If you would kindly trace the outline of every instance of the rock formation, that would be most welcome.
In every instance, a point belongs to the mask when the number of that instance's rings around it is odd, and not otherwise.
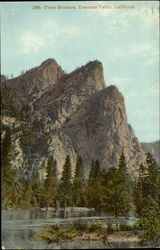
[[[110,86],[106,87],[103,74],[103,67],[101,62],[97,61],[90,62],[68,74],[64,72],[54,59],[48,59],[39,66],[28,71],[18,77],[8,80],[2,79],[2,85],[1,89],[2,93],[2,134],[5,135],[5,127],[8,126],[12,129],[12,136],[11,159],[13,165],[19,169],[20,173],[28,177],[32,175],[33,171],[38,171],[40,178],[45,175],[46,162],[49,155],[53,155],[57,161],[59,173],[61,173],[66,154],[70,155],[73,168],[74,170],[77,155],[81,155],[84,162],[86,173],[88,173],[92,159],[99,159],[102,168],[115,167],[123,150],[125,155],[130,173],[135,177],[139,164],[145,160],[144,153],[130,125],[127,124],[127,118],[123,96],[115,86]]]
[[[145,143],[141,143],[142,149],[147,153],[151,153],[156,160],[159,165],[160,165],[160,141],[154,141],[156,142]]]

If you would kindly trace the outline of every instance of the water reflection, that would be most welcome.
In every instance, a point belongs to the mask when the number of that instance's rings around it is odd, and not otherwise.
[[[103,248],[130,248],[137,247],[137,242],[120,242],[114,243],[109,246],[107,242],[99,241],[69,241],[58,243],[53,243],[48,245],[42,242],[36,241],[33,238],[34,233],[41,228],[43,228],[50,224],[64,224],[66,223],[80,220],[81,221],[100,219],[104,220],[106,215],[107,214],[100,214],[93,211],[74,211],[70,210],[53,212],[30,210],[2,210],[2,244],[8,249],[16,249],[20,248],[27,249],[80,249],[89,248],[87,249]],[[107,220],[113,220],[113,218],[107,217]]]

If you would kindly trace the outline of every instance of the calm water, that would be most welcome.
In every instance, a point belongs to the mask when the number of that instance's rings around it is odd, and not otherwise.
[[[35,241],[33,238],[34,233],[40,229],[44,228],[50,224],[63,224],[75,221],[82,220],[88,220],[93,221],[91,220],[99,219],[103,220],[107,218],[102,215],[97,214],[93,211],[70,212],[72,211],[64,212],[62,211],[58,213],[40,211],[30,210],[2,210],[2,245],[6,247],[6,249],[70,249],[81,249],[86,248],[90,249],[101,248],[128,248],[138,247],[137,242],[125,243],[121,242],[108,245],[108,244],[101,241],[81,241],[77,242],[69,241],[58,243],[47,244],[39,241]]]

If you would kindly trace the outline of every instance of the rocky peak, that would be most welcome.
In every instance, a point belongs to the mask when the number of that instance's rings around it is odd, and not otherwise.
[[[106,87],[103,73],[103,68],[102,63],[96,60],[97,61],[91,61],[89,62],[85,65],[79,68],[78,68],[69,74],[66,75],[66,79],[68,83],[72,82],[70,80],[71,78],[73,83],[73,81],[78,85],[84,85],[85,89],[89,88],[93,89],[98,90],[98,91],[103,89]],[[85,80],[85,85],[84,83]]]
[[[77,69],[69,74],[65,74],[58,80],[56,84],[53,85],[44,92],[34,103],[34,110],[38,110],[41,109],[42,113],[48,116],[52,119],[52,122],[56,122],[61,125],[69,118],[72,113],[76,111],[79,106],[86,100],[95,93],[105,88],[102,63],[98,61],[93,61],[95,62],[90,62],[83,66]]]
[[[54,65],[58,65],[58,64],[55,59],[51,58],[49,58],[47,59],[41,63],[42,64],[38,67],[44,67],[48,66],[52,64]]]
[[[12,88],[14,88],[18,89],[21,94],[25,96],[29,94],[29,95],[37,93],[47,88],[52,85],[56,84],[60,78],[61,78],[64,73],[64,72],[54,59],[49,59],[45,61],[39,66],[28,70],[18,77],[11,79],[8,81],[8,85]]]
[[[14,130],[12,132],[13,152],[11,152],[13,165],[19,166],[21,172],[31,174],[34,167],[39,171],[40,175],[44,173],[48,156],[51,155],[57,160],[59,173],[61,174],[66,155],[70,155],[73,168],[75,167],[76,158],[79,154],[83,159],[86,170],[89,171],[91,160],[99,159],[101,166],[105,168],[114,166],[116,167],[122,151],[124,152],[131,175],[134,176],[140,163],[144,162],[144,153],[132,129],[128,124],[123,95],[120,92],[117,87],[113,85],[106,87],[103,74],[103,67],[101,62],[97,61],[92,61],[66,75],[54,59],[48,59],[39,66],[28,71],[16,78],[7,81],[8,87],[3,94],[4,97],[3,102],[3,114],[4,118],[2,121],[5,125],[10,122]]]
[[[64,71],[62,69],[54,59],[48,59],[42,63],[38,68],[37,70],[38,76],[42,77],[42,79],[50,85],[54,85],[64,73]]]

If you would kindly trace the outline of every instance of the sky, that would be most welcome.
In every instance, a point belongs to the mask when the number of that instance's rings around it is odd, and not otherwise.
[[[1,2],[1,73],[10,76],[17,76],[23,71],[39,65],[45,60],[49,58],[54,58],[61,67],[68,73],[92,60],[97,60],[102,61],[106,86],[112,85],[116,85],[124,96],[128,119],[128,123],[132,126],[140,142],[150,142],[158,140],[160,127],[159,120],[159,41],[159,1],[153,1],[68,1],[34,2]],[[34,6],[40,6],[37,10]],[[73,8],[66,8],[69,6]]]

